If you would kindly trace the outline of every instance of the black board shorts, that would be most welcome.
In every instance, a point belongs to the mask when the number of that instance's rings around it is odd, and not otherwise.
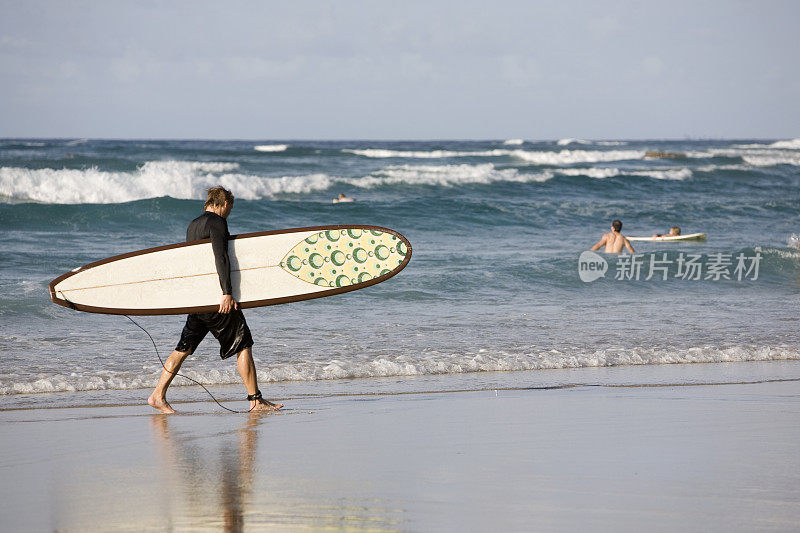
[[[214,312],[189,314],[182,332],[180,340],[175,349],[176,351],[193,353],[209,331],[220,342],[220,358],[225,359],[253,345],[252,336],[241,309],[235,309],[226,314]]]

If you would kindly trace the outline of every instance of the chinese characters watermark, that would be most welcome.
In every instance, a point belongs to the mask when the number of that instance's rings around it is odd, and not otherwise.
[[[749,281],[757,281],[762,257],[760,251],[751,257],[743,253],[733,254],[720,252],[706,255],[681,253],[675,258],[670,259],[667,253],[658,253],[635,255],[622,254],[617,257],[614,274],[614,280],[650,281],[654,279],[664,281],[670,278],[695,281],[700,280],[718,281],[722,280]],[[580,255],[578,268],[580,280],[590,282],[605,276],[609,268],[608,262],[603,256],[591,251],[585,251]]]

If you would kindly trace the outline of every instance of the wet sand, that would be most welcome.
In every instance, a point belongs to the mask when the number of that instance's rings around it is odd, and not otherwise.
[[[281,414],[229,414],[209,402],[176,404],[182,415],[154,415],[147,406],[78,407],[59,409],[13,409],[0,412],[2,455],[0,459],[0,524],[3,531],[102,530],[274,530],[321,529],[445,531],[683,530],[784,531],[800,529],[800,381],[747,384],[672,386],[575,386],[559,388],[294,397]]]

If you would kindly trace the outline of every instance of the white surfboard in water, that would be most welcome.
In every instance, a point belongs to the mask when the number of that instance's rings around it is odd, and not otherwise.
[[[676,236],[646,237],[627,237],[629,241],[695,241],[706,240],[706,233],[693,233],[695,234],[680,235]]]

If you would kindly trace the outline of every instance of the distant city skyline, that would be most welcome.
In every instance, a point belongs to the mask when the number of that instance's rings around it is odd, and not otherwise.
[[[285,140],[562,139],[800,138],[800,42],[797,37],[800,3],[788,1],[748,2],[520,2],[300,2],[69,2],[0,0],[0,137],[20,137]]]

